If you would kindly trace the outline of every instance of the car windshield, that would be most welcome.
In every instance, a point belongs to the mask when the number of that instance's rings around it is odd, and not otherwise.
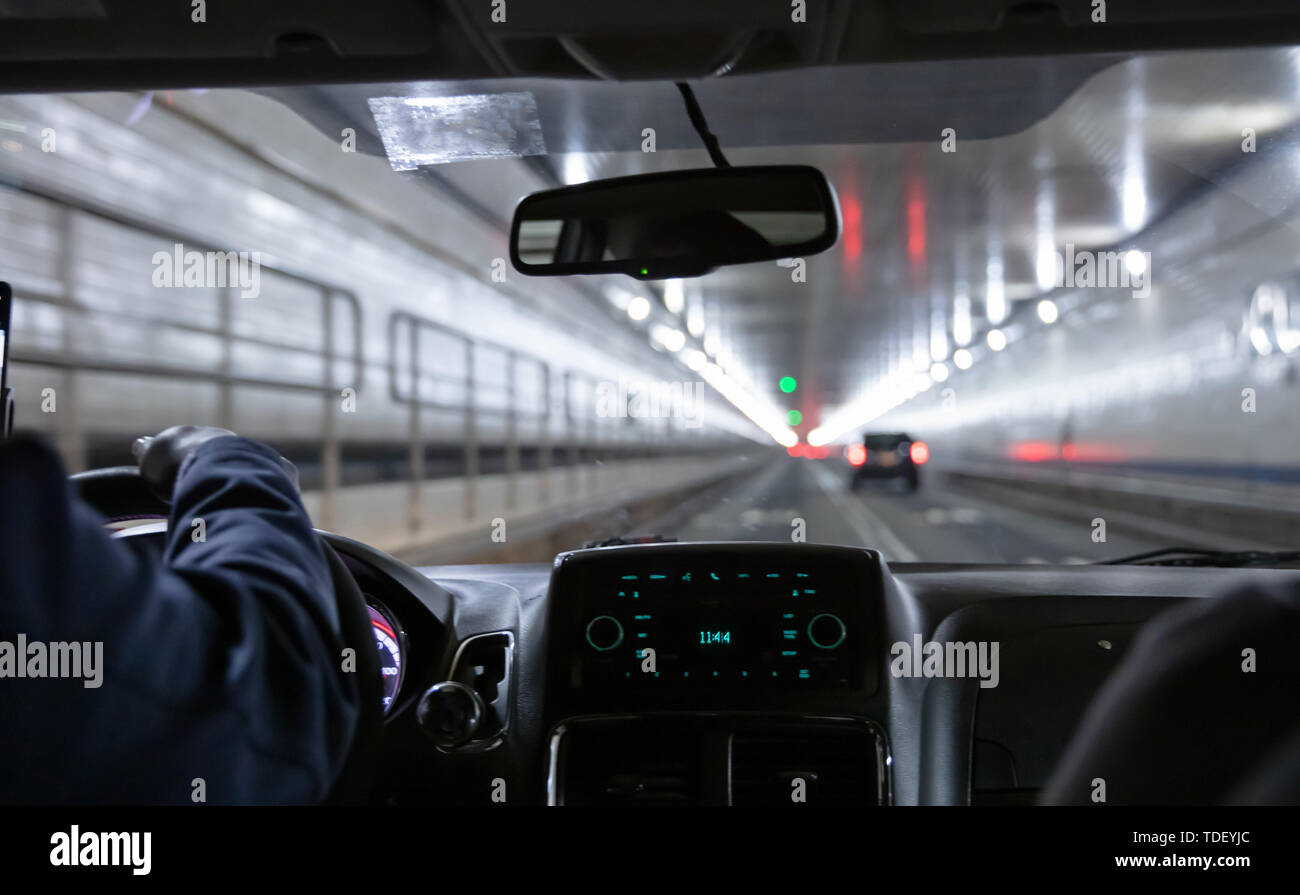
[[[513,207],[528,193],[602,178],[712,165],[672,83],[526,80],[0,96],[0,277],[15,289],[8,372],[19,429],[38,430],[56,444],[71,472],[129,463],[131,440],[181,422],[217,425],[269,442],[295,464],[315,523],[417,563],[548,561],[555,552],[609,539],[788,540],[878,547],[891,562],[1087,563],[1172,545],[1236,550],[1295,548],[1300,522],[1300,417],[1295,413],[1300,332],[1300,51],[1263,49],[866,66],[717,78],[694,85],[701,108],[731,165],[804,164],[824,171],[837,193],[842,230],[834,248],[814,256],[723,268],[699,278],[643,281],[620,275],[527,277],[509,263]]]

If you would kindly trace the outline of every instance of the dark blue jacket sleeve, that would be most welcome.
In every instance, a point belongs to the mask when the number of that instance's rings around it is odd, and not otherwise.
[[[325,796],[350,745],[358,716],[356,675],[342,671],[342,645],[329,569],[306,512],[272,449],[245,439],[224,436],[200,446],[178,475],[163,563],[110,539],[95,514],[70,496],[63,469],[54,454],[35,440],[0,445],[0,801],[30,803],[191,803],[201,796],[209,803],[311,803]],[[30,644],[86,644],[81,679],[6,675],[3,646],[21,639],[29,645],[26,670],[32,672]]]

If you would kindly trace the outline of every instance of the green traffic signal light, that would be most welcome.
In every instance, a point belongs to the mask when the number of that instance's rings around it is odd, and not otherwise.
[[[794,392],[797,387],[797,382],[794,377],[788,376],[783,376],[779,382],[779,387],[781,391],[788,394]]]
[[[793,409],[788,411],[787,416],[787,421],[790,426],[798,426],[802,421],[802,413],[798,410]]]

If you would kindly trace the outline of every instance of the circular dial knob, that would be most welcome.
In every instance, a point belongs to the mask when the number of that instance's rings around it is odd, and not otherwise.
[[[808,636],[812,643],[820,649],[831,650],[841,645],[847,634],[847,630],[843,621],[837,616],[831,613],[823,613],[814,617],[808,625]]]
[[[432,686],[423,694],[417,708],[417,723],[436,745],[446,748],[454,748],[468,743],[473,737],[479,726],[484,715],[484,706],[481,698],[475,690],[455,681],[445,681]]]
[[[614,649],[621,644],[624,638],[624,632],[621,623],[612,616],[602,615],[592,619],[586,627],[586,637],[589,644],[597,651],[606,651]]]

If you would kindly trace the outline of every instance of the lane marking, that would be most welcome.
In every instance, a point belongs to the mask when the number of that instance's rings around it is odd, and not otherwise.
[[[957,506],[959,507],[930,507],[924,510],[923,513],[926,523],[933,526],[939,526],[952,524],[961,525],[977,525],[983,520],[983,514],[974,508]]]
[[[814,476],[819,487],[841,513],[845,520],[865,546],[879,549],[887,560],[902,562],[917,562],[918,556],[904,544],[881,519],[861,502],[849,498],[843,489],[843,484],[827,469],[819,464],[814,467]]]

